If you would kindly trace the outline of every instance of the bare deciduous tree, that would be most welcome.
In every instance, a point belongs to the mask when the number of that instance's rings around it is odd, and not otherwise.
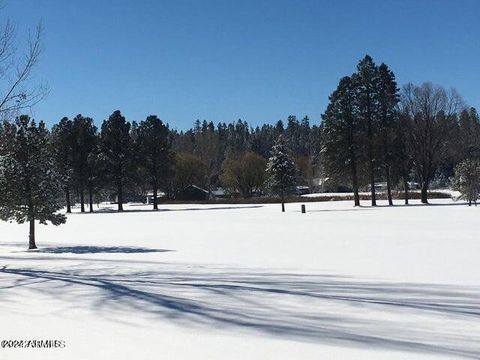
[[[412,157],[414,170],[421,186],[421,199],[423,204],[428,202],[427,195],[428,189],[437,168],[443,152],[443,146],[448,135],[449,123],[454,120],[457,114],[464,107],[463,102],[456,90],[452,89],[448,91],[441,87],[430,83],[425,83],[419,86],[409,83],[403,87],[401,95],[401,101],[400,106],[401,112],[405,119],[409,149]]]
[[[46,96],[48,90],[46,86],[42,84],[35,84],[32,77],[33,71],[39,60],[42,50],[42,38],[43,28],[40,22],[33,32],[29,32],[27,43],[22,51],[17,40],[17,32],[15,26],[11,21],[7,20],[4,25],[0,28],[0,117],[4,119],[10,119],[15,116],[19,115],[20,111],[31,108]]]
[[[218,176],[222,162],[222,151],[220,140],[217,133],[213,131],[209,130],[204,130],[206,131],[199,132],[196,137],[195,152],[200,158],[206,166],[207,174],[207,182],[206,186],[209,193],[208,196],[211,197],[212,192],[212,182],[215,177]]]

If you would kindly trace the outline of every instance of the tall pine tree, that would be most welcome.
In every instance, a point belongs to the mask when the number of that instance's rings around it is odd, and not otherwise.
[[[378,164],[377,155],[376,139],[378,130],[378,71],[377,67],[370,56],[366,55],[359,63],[357,67],[357,72],[352,76],[356,84],[356,97],[358,109],[358,116],[359,116],[365,131],[365,139],[369,178],[371,193],[371,202],[372,206],[376,206],[375,177],[375,171]]]
[[[385,180],[387,185],[387,196],[389,205],[393,205],[392,192],[392,168],[394,164],[394,152],[395,126],[398,121],[397,105],[399,101],[399,97],[397,85],[395,80],[395,76],[388,66],[383,63],[378,67],[378,84],[379,120],[378,127],[379,131],[380,155],[381,165],[384,171]]]
[[[51,142],[53,146],[53,150],[57,168],[64,180],[64,187],[66,203],[66,209],[67,213],[71,213],[71,188],[74,182],[74,145],[75,141],[73,133],[73,122],[65,116],[59,123],[53,126],[51,137]]]
[[[363,151],[361,125],[356,104],[356,85],[351,77],[342,77],[336,90],[331,94],[329,103],[326,111],[323,117],[323,145],[322,154],[327,177],[337,181],[349,176],[353,190],[355,206],[360,206],[359,189],[360,168],[364,158]]]
[[[279,195],[281,199],[282,212],[285,212],[285,195],[291,192],[292,187],[296,184],[296,180],[297,170],[293,161],[288,154],[288,150],[282,136],[280,136],[271,151],[271,156],[268,161],[266,170],[268,179],[268,187],[273,193]]]
[[[63,190],[62,177],[57,170],[49,139],[49,133],[43,122],[37,124],[26,115],[22,115],[13,123],[5,122],[2,126],[0,143],[2,144],[0,152],[0,219],[7,220],[13,220],[19,223],[29,222],[29,249],[36,249],[35,234],[35,221],[46,225],[49,221],[56,226],[66,222],[66,216],[57,212],[63,207],[61,200]]]
[[[89,169],[92,164],[92,158],[95,154],[97,139],[97,128],[95,127],[92,118],[84,117],[80,114],[73,119],[72,130],[74,138],[73,149],[73,163],[75,178],[80,196],[81,213],[85,212],[85,200],[84,196],[86,188],[92,186],[89,183],[90,175],[94,169]],[[92,211],[91,203],[90,205],[90,211]],[[91,200],[91,193],[89,197]]]
[[[115,186],[117,195],[118,211],[123,211],[124,192],[128,177],[132,175],[132,141],[130,133],[131,124],[122,116],[121,112],[118,110],[112,113],[109,118],[103,122],[101,130],[101,155],[105,166],[106,174],[110,181]]]
[[[147,116],[146,120],[139,123],[134,132],[134,136],[136,148],[141,165],[144,169],[147,176],[147,181],[153,189],[153,209],[158,210],[158,190],[160,185],[166,185],[168,178],[172,176],[173,171],[174,155],[171,148],[170,132],[168,126],[163,123],[157,116]]]

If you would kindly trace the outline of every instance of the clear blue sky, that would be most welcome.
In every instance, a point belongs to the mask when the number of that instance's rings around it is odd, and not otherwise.
[[[480,107],[480,0],[387,0],[315,1],[177,0],[171,1],[143,0],[6,0],[1,19],[8,17],[15,21],[19,29],[33,27],[41,18],[45,28],[45,50],[36,73],[37,79],[49,81],[50,95],[32,111],[35,118],[44,120],[50,125],[64,116],[72,117],[79,113],[93,117],[98,125],[115,109],[120,109],[129,120],[143,120],[148,114],[156,114],[174,128],[183,129],[190,127],[196,119],[228,122],[240,118],[253,125],[285,119],[290,113],[302,117],[307,114],[313,123],[317,123],[339,78],[353,72],[359,59],[368,53],[379,63],[386,62],[396,74],[398,83],[431,81],[447,87],[456,87],[469,105]]]

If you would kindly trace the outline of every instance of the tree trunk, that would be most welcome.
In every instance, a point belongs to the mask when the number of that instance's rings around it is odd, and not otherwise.
[[[28,207],[29,229],[29,249],[36,249],[37,247],[35,241],[35,223],[34,208],[32,195],[31,190],[30,182],[30,178],[27,179],[25,194],[26,193],[28,197]]]
[[[154,181],[153,186],[153,208],[154,210],[158,210],[158,205],[157,196],[158,190],[156,181]]]
[[[427,182],[422,182],[421,195],[421,202],[424,204],[428,204],[428,186]]]
[[[352,184],[354,195],[354,206],[360,206],[360,201],[358,185],[358,180],[356,163],[353,158],[352,160],[351,158],[351,170],[352,180]]]
[[[118,184],[118,210],[119,212],[123,211],[123,185],[120,181]]]
[[[93,186],[91,181],[89,181],[88,186],[89,204],[89,212],[92,213],[93,211]]]
[[[207,200],[210,200],[212,198],[211,183],[211,177],[209,174],[207,181],[207,188],[208,192],[207,196]]]
[[[472,201],[470,199],[469,201],[469,206],[471,206],[472,205]]]
[[[409,190],[408,182],[405,177],[404,180],[404,189],[405,205],[408,205],[409,203],[409,194],[408,190]]]
[[[70,192],[68,185],[67,187],[65,187],[66,204],[66,211],[67,213],[71,213],[71,209]]]
[[[390,169],[388,165],[387,166],[385,167],[385,171],[387,186],[387,192],[388,202],[391,207],[393,204],[391,189]]]
[[[375,184],[374,167],[373,160],[371,160],[369,161],[370,169],[370,176],[371,194],[371,204],[372,206],[376,206],[376,197]]]
[[[284,193],[282,189],[281,196],[281,202],[282,212],[285,212],[285,208],[284,197]]]
[[[35,219],[32,217],[29,222],[29,249],[37,249],[37,247],[35,241]]]
[[[369,169],[370,175],[371,197],[371,204],[372,206],[376,206],[376,198],[375,185],[374,162],[373,136],[372,121],[370,113],[370,108],[368,111],[368,151]]]
[[[85,206],[84,191],[83,186],[80,190],[80,197],[81,209],[81,213],[84,213],[85,211]]]

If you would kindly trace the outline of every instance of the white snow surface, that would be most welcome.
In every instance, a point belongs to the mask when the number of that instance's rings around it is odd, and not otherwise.
[[[432,200],[432,205],[424,206],[415,201],[409,206],[386,206],[353,208],[351,201],[307,203],[307,214],[300,214],[300,203],[286,204],[286,213],[281,213],[279,204],[255,205],[163,205],[155,212],[148,206],[130,204],[123,213],[113,212],[114,205],[101,205],[95,214],[70,214],[64,226],[37,226],[37,251],[26,251],[28,225],[0,222],[0,341],[11,340],[57,339],[65,341],[65,347],[57,349],[26,349],[0,348],[0,359],[366,359],[480,359],[480,247],[479,230],[480,208],[449,200]]]

